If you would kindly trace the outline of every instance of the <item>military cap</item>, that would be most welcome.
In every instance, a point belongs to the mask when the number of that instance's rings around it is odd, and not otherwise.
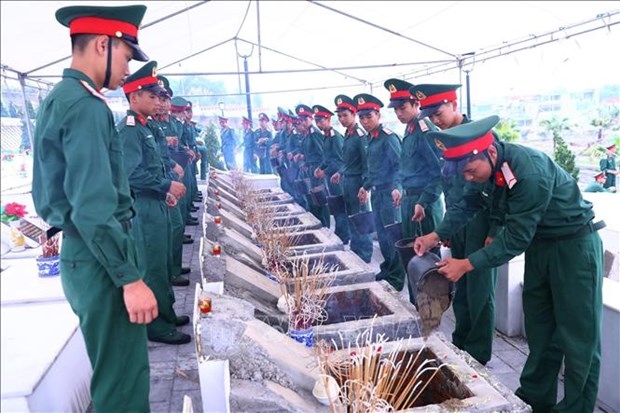
[[[252,125],[252,121],[246,117],[244,115],[242,118],[242,122],[250,125],[250,126]]]
[[[262,113],[259,113],[258,117],[259,121],[265,121],[269,122],[269,118],[266,114],[261,112]]]
[[[283,108],[282,107],[278,107],[277,110],[277,114],[278,118],[283,119],[289,116],[287,111]]]
[[[462,86],[459,84],[421,84],[411,87],[409,92],[420,101],[420,110],[419,118],[423,118],[432,115],[441,104],[457,100],[456,90]]]
[[[399,107],[399,106],[408,101],[417,100],[410,92],[410,88],[414,86],[414,85],[406,81],[392,78],[385,81],[384,86],[390,93],[390,102],[388,105],[389,108]]]
[[[316,119],[327,118],[329,119],[335,114],[326,108],[320,105],[313,105],[312,109],[314,113],[314,118]]]
[[[187,109],[189,104],[189,102],[183,98],[178,96],[171,99],[171,106],[170,110],[174,112],[181,112]]]
[[[174,95],[170,87],[168,79],[162,75],[157,75],[158,82],[161,87],[165,89],[168,98],[170,98]]]
[[[296,106],[295,111],[298,117],[304,116],[312,118],[313,117],[313,113],[312,109],[309,106],[302,104]]]
[[[371,111],[375,111],[379,112],[382,107],[384,106],[382,102],[377,98],[371,95],[366,93],[362,93],[357,95],[353,98],[356,103],[357,101],[357,110],[360,115],[365,115],[371,112]]]
[[[142,5],[132,5],[130,6],[117,6],[113,7],[93,6],[70,6],[61,8],[57,10],[55,15],[58,22],[70,29],[70,35],[88,34],[101,35],[107,35],[116,38],[122,39],[127,45],[133,49],[133,59],[140,61],[148,61],[148,58],[138,45],[138,30],[146,10],[146,6]]]
[[[491,129],[499,122],[499,117],[495,115],[475,121],[463,124],[448,129],[437,131],[429,131],[427,134],[428,138],[433,140],[438,148],[442,151],[443,157],[445,162],[441,172],[446,176],[454,175],[462,170],[462,169],[473,156],[483,152],[495,141],[495,137]]]
[[[218,116],[219,121],[222,121],[227,122],[228,120],[228,118],[222,116]]]
[[[271,121],[272,123],[276,123],[280,121],[282,119],[277,115],[271,117]]]
[[[122,87],[125,94],[129,94],[136,91],[142,90],[146,90],[159,95],[166,92],[164,88],[160,86],[157,76],[157,61],[150,61],[128,77]]]
[[[336,110],[334,111],[338,112],[342,110],[350,110],[354,115],[357,111],[356,103],[353,99],[348,96],[344,95],[340,94],[342,95],[337,95],[334,101],[336,105]]]
[[[616,150],[617,146],[616,148],[616,144],[613,144],[605,148],[609,151],[613,151]]]

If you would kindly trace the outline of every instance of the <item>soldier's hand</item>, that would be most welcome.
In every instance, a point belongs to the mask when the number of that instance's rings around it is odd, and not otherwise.
[[[171,208],[176,206],[178,202],[176,197],[172,194],[169,191],[166,195],[166,202],[167,206]]]
[[[401,194],[399,190],[398,189],[394,189],[391,194],[393,201],[394,208],[395,207],[399,207],[401,202]]]
[[[292,153],[288,152],[290,153],[287,153],[287,158],[290,162],[291,159],[292,161],[294,157]]]
[[[485,247],[492,243],[493,241],[493,237],[489,236],[488,235],[485,239],[484,244]]]
[[[178,144],[178,137],[174,136],[168,136],[170,137],[166,137],[167,142],[169,146],[171,146],[176,147]]]
[[[413,215],[411,220],[413,221],[420,222],[425,219],[425,211],[423,207],[419,204],[416,204],[414,207]]]
[[[368,200],[368,192],[362,187],[361,187],[358,192],[358,199],[361,205],[362,204],[366,204]]]
[[[341,177],[339,172],[335,172],[330,179],[331,183],[335,184],[339,184],[340,183],[340,179]]]
[[[157,301],[152,291],[142,279],[123,286],[123,298],[129,317],[130,323],[147,324],[153,321],[158,315]]]
[[[184,184],[180,182],[174,181],[172,181],[168,192],[170,193],[178,199],[179,199],[184,196],[186,192],[186,188]]]
[[[432,232],[426,235],[417,237],[414,242],[413,248],[415,253],[419,256],[422,256],[427,251],[437,246],[440,240],[438,235],[436,232]]]
[[[271,157],[274,158],[277,156],[277,152],[276,148],[271,148],[270,153]]]
[[[299,162],[302,158],[300,157],[303,155],[299,154],[297,154],[293,156],[293,158],[295,162]]]
[[[183,179],[184,175],[184,171],[182,167],[178,164],[177,163],[173,169],[173,170],[179,177],[179,179]]]
[[[452,282],[456,282],[466,273],[473,270],[474,268],[468,259],[462,259],[448,258],[435,263],[439,267],[438,272],[444,275],[448,280]]]
[[[318,179],[323,179],[325,176],[325,174],[323,170],[319,168],[316,168],[314,172],[314,176]]]

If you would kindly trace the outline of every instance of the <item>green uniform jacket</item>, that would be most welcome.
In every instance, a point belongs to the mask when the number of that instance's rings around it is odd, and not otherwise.
[[[34,139],[35,145],[32,192],[33,199],[37,213],[47,224],[63,229],[75,229],[117,287],[136,281],[140,276],[134,259],[135,247],[129,235],[124,231],[120,222],[129,220],[134,215],[128,182],[123,163],[122,143],[114,126],[114,118],[103,97],[95,89],[94,83],[83,73],[72,69],[64,69],[63,78],[40,106]]]
[[[159,145],[156,141],[153,132],[144,118],[133,111],[129,110],[126,117],[121,120],[117,126],[119,133],[123,138],[123,146],[125,165],[131,189],[137,193],[158,193],[165,201],[166,194],[170,188],[171,181],[167,176],[160,152]]]
[[[371,190],[373,186],[385,189],[400,189],[399,174],[399,168],[401,152],[401,143],[399,137],[389,129],[380,124],[377,129],[370,134],[367,156],[367,173],[364,179],[363,187],[367,190]]]
[[[606,178],[606,182],[603,184],[604,188],[615,187],[616,185],[616,176],[612,173],[606,173],[609,171],[615,171],[616,169],[615,158],[613,157],[605,158],[600,160],[600,167],[601,171],[605,173]]]
[[[343,175],[365,175],[367,164],[367,158],[368,136],[359,125],[355,124],[351,131],[347,130],[343,141],[343,162],[342,166],[338,172]]]
[[[294,155],[300,153],[301,147],[301,137],[297,132],[293,130],[288,136],[287,148],[286,149],[287,153],[291,153]]]
[[[285,147],[286,141],[286,134],[284,128],[276,133],[271,143],[272,147],[273,145],[277,152],[278,151]]]
[[[420,194],[419,198],[415,203],[420,205],[425,208],[439,199],[442,190],[441,179],[440,160],[441,154],[436,145],[430,143],[424,134],[430,130],[437,130],[437,127],[431,123],[428,119],[421,120],[415,119],[407,125],[405,132],[405,136],[402,141],[402,148],[399,171],[400,175],[400,179],[403,189],[411,189]]]
[[[335,173],[341,169],[343,165],[343,149],[344,139],[342,135],[332,128],[330,130],[324,133],[323,150],[323,161],[319,168],[324,170],[328,179]]]
[[[304,154],[304,163],[311,167],[318,167],[323,161],[324,152],[323,143],[324,139],[323,135],[319,130],[312,126],[309,133],[302,138],[301,141],[300,153]],[[312,170],[307,172],[312,175],[314,171]]]
[[[177,164],[170,156],[170,151],[167,142],[165,133],[162,125],[168,128],[168,124],[164,122],[148,119],[147,123],[149,128],[153,131],[154,137],[159,147],[161,157],[163,162],[166,169],[166,175],[172,179],[176,179],[176,177],[172,177],[172,170]]]
[[[255,151],[259,158],[265,158],[269,156],[269,151],[273,139],[272,136],[272,132],[266,129],[259,128],[254,132],[255,146]],[[260,144],[257,142],[262,138],[267,138],[267,142]]]
[[[571,176],[542,152],[515,144],[497,142],[498,158],[496,172],[505,164],[504,169],[508,168],[514,176],[512,183],[510,174],[503,173],[506,184],[496,181],[492,199],[492,213],[501,217],[505,228],[494,239],[492,243],[470,255],[469,259],[474,268],[497,267],[525,251],[534,238],[548,238],[566,236],[574,233],[595,217],[591,203],[583,199],[580,190]]]

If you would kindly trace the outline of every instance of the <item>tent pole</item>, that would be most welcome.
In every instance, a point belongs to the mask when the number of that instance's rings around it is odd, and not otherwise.
[[[245,79],[246,97],[246,101],[248,117],[249,120],[252,121],[252,109],[251,105],[250,84],[249,80],[248,67],[247,56],[244,56],[244,69]]]
[[[29,116],[28,109],[26,94],[25,89],[25,79],[27,75],[22,73],[18,73],[19,82],[21,87],[22,97],[22,102],[24,110],[24,115],[23,115],[26,128],[28,135],[31,150],[34,148],[33,143],[33,133]]]
[[[470,71],[465,71],[466,77],[466,95],[467,111],[467,115],[468,119],[471,119],[471,111],[470,90]]]

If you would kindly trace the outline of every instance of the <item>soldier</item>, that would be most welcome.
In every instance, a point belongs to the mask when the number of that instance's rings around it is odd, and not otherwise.
[[[301,193],[299,189],[295,184],[295,181],[302,178],[302,174],[300,172],[299,165],[295,160],[295,156],[300,152],[301,143],[299,130],[301,127],[301,123],[299,117],[297,117],[293,111],[289,109],[287,117],[287,130],[289,130],[286,140],[286,146],[283,148],[286,155],[287,170],[286,175],[291,189],[291,193],[296,203],[303,207],[306,211],[309,208],[306,197],[306,192]]]
[[[272,133],[267,126],[269,123],[269,118],[265,113],[261,113],[258,115],[259,123],[259,128],[254,133],[256,142],[255,149],[259,162],[259,174],[271,174],[272,171],[270,159],[270,151],[272,139]]]
[[[325,188],[325,179],[319,179],[314,176],[314,171],[323,161],[323,136],[319,130],[312,124],[313,118],[313,113],[311,107],[301,104],[296,106],[295,110],[299,119],[298,130],[300,134],[300,145],[299,152],[295,156],[295,161],[300,167],[302,173],[302,177],[308,177],[311,181],[311,189],[319,188],[322,184]],[[330,221],[329,211],[326,204],[320,205],[315,202],[310,196],[306,196],[308,209],[315,217],[321,221],[323,227],[329,227]]]
[[[604,184],[606,181],[605,173],[604,172],[600,172],[594,176],[594,181],[590,182],[586,187],[583,192],[612,192],[609,190],[604,188]]]
[[[93,372],[90,386],[93,408],[96,412],[149,411],[149,366],[146,327],[157,315],[157,302],[137,266],[135,242],[130,232],[133,213],[129,186],[122,159],[122,143],[115,128],[113,115],[99,91],[103,88],[115,90],[129,73],[129,60],[148,61],[138,44],[138,29],[147,8],[142,5],[118,7],[78,6],[64,7],[56,11],[56,19],[70,30],[72,46],[71,68],[64,70],[63,77],[39,107],[34,139],[32,196],[37,213],[48,224],[63,231],[63,243],[61,253],[61,281],[66,298],[77,316]]]
[[[401,196],[399,178],[399,169],[401,150],[400,140],[397,135],[380,123],[380,109],[384,105],[379,99],[369,94],[362,93],[355,96],[354,100],[357,104],[358,115],[362,126],[370,137],[367,154],[367,168],[362,187],[359,190],[358,195],[359,201],[364,205],[368,200],[370,190],[372,194],[371,201],[376,231],[380,247],[384,260],[380,265],[380,272],[376,275],[377,280],[385,279],[395,288],[399,291],[403,289],[405,273],[394,245],[390,240],[384,227],[400,220],[400,208]]]
[[[220,135],[221,145],[221,149],[227,169],[231,171],[236,169],[235,151],[237,146],[237,140],[236,135],[233,129],[228,126],[228,118],[220,116],[219,119],[219,123],[221,128]]]
[[[443,222],[435,230],[451,249],[452,257],[463,258],[488,244],[501,228],[491,217],[488,194],[493,191],[493,185],[487,184],[467,183],[461,175],[442,177],[442,182],[447,209]],[[452,335],[452,341],[455,346],[466,351],[484,365],[492,358],[492,346],[495,328],[495,289],[497,278],[496,268],[480,268],[461,278],[456,285],[455,297],[452,304],[455,316],[455,329]],[[421,84],[413,87],[410,91],[420,99],[422,110],[420,116],[426,116],[442,130],[470,122],[465,115],[458,112],[458,108],[456,91],[461,85]],[[463,218],[471,208],[482,209],[477,216],[449,237],[447,229],[455,227],[459,221],[463,225]]]
[[[323,146],[323,160],[320,166],[314,170],[314,176],[318,179],[325,181],[325,178],[331,178],[332,175],[342,168],[343,164],[343,147],[344,141],[343,136],[332,127],[331,120],[333,113],[326,108],[320,105],[314,105],[312,109],[314,113],[314,119],[317,126],[323,133],[324,137]],[[348,244],[350,239],[350,234],[347,213],[344,211],[334,215],[335,225],[335,233],[342,241],[344,245]],[[333,196],[342,195],[343,193],[340,183],[335,183],[328,181],[329,194]]]
[[[151,61],[126,79],[123,89],[129,101],[130,110],[117,126],[123,145],[124,164],[129,180],[129,184],[135,198],[134,209],[136,214],[133,220],[139,263],[145,281],[154,293],[158,304],[158,317],[146,326],[149,340],[169,344],[182,344],[190,342],[190,336],[176,330],[176,326],[189,324],[188,316],[177,317],[173,308],[174,294],[170,281],[170,235],[172,231],[167,205],[173,206],[186,192],[186,188],[182,183],[171,180],[165,176],[165,167],[153,131],[148,125],[147,118],[155,114],[159,103],[158,96],[165,90],[160,87],[156,75],[156,61]]]
[[[547,155],[533,148],[498,141],[490,130],[500,121],[497,115],[429,134],[443,152],[445,163],[442,171],[447,175],[457,173],[470,182],[491,183],[495,188],[489,194],[493,211],[504,223],[504,228],[489,244],[461,259],[449,258],[439,262],[439,272],[454,283],[475,269],[496,267],[525,252],[525,266],[523,292],[523,305],[529,354],[520,377],[520,386],[515,393],[537,411],[593,412],[597,396],[601,355],[603,252],[601,239],[597,231],[605,226],[603,220],[595,223],[592,204],[584,200],[575,180]],[[436,245],[440,238],[436,232],[416,239],[414,246],[418,255]],[[563,400],[557,403],[558,374],[563,361],[565,367]],[[474,209],[465,219],[476,214]]]
[[[242,124],[244,136],[241,145],[244,149],[244,171],[246,172],[257,173],[258,169],[256,162],[257,161],[257,157],[255,153],[255,137],[254,132],[252,129],[252,121],[245,117],[242,117]]]
[[[614,192],[616,191],[616,179],[618,172],[615,161],[616,151],[616,146],[615,144],[606,148],[606,158],[600,160],[600,167],[601,171],[605,173],[606,180],[603,186],[604,188]]]
[[[357,111],[355,101],[345,95],[339,95],[335,97],[336,111],[340,123],[345,129],[345,133],[343,145],[343,160],[341,168],[329,177],[332,184],[342,184],[346,210],[348,215],[353,215],[359,212],[368,210],[368,203],[360,204],[357,195],[363,183],[363,176],[366,164],[368,139],[366,134],[356,122],[356,115]],[[372,238],[371,234],[359,234],[354,225],[349,225],[351,250],[367,263],[371,261],[373,249]]]

